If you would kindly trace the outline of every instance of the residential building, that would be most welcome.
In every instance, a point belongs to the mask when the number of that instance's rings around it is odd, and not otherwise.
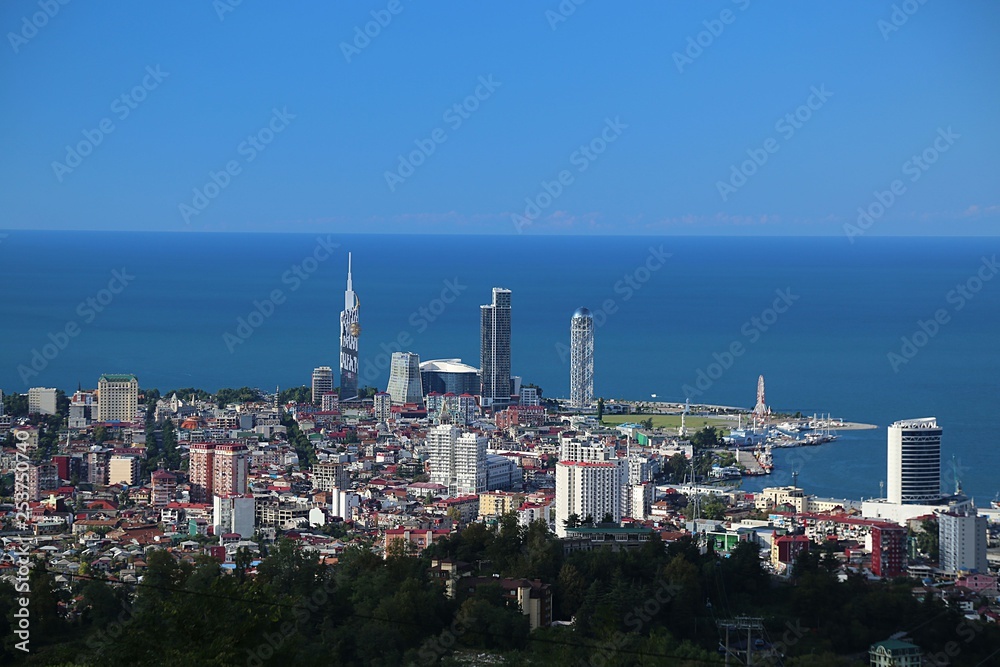
[[[99,448],[93,448],[87,455],[86,464],[87,462],[86,478],[88,483],[94,485],[104,485],[108,484],[108,461],[110,457],[110,450],[106,450]]]
[[[29,414],[53,415],[57,412],[56,395],[56,388],[44,388],[34,387],[29,389],[28,394],[28,410]]]
[[[387,392],[390,396],[393,405],[422,404],[423,400],[423,394],[421,384],[419,355],[411,352],[393,352],[391,356],[389,378]]]
[[[509,404],[512,392],[511,373],[511,291],[503,288],[493,288],[491,305],[481,305],[481,404],[484,409],[502,408]]]
[[[934,417],[898,421],[888,427],[888,462],[887,497],[890,503],[915,504],[934,502],[941,497],[940,483],[941,473],[940,456],[942,431]]]
[[[481,486],[485,490],[508,490],[520,486],[522,479],[516,461],[507,456],[487,454],[485,465],[486,482]]]
[[[27,474],[27,492],[29,501],[37,501],[45,497],[46,493],[55,491],[59,486],[59,479],[55,465],[51,463],[44,463],[37,465],[28,463]]]
[[[243,538],[249,538],[253,536],[256,516],[255,500],[252,495],[217,495],[213,496],[213,521],[214,535],[218,537],[224,534],[231,533],[239,534]]]
[[[314,369],[311,378],[311,395],[313,403],[319,403],[324,395],[331,393],[334,387],[333,380],[333,372],[330,366],[322,366]]]
[[[224,496],[235,495],[241,495],[246,494],[249,471],[249,451],[245,444],[237,443],[222,443],[214,445],[214,453],[212,494]]]
[[[556,533],[561,537],[566,537],[566,523],[574,514],[581,523],[589,519],[595,522],[601,522],[608,515],[614,523],[620,522],[622,515],[622,483],[627,471],[621,460],[592,461],[570,460],[560,460],[556,466]]]
[[[986,516],[979,516],[974,505],[962,508],[951,508],[947,511],[937,511],[939,527],[939,562],[941,570],[949,573],[971,571],[988,574],[987,554],[988,536],[988,520]]]
[[[312,480],[313,488],[322,491],[333,491],[334,489],[345,490],[349,490],[351,486],[350,478],[350,474],[345,463],[330,461],[324,461],[314,465],[312,469]]]
[[[128,455],[113,455],[110,459],[108,467],[108,484],[124,484],[130,486],[137,484],[139,480],[140,470],[140,462],[139,457]]]
[[[95,408],[97,403],[93,392],[76,391],[70,400],[68,423],[69,428],[74,429],[83,429],[88,427],[95,417]]]
[[[525,494],[521,493],[502,491],[489,491],[479,495],[479,506],[478,513],[480,517],[487,518],[497,518],[507,513],[516,511],[524,501]]]
[[[383,543],[384,555],[387,559],[391,549],[396,548],[396,541],[400,544],[404,554],[418,556],[428,545],[450,536],[450,530],[444,529],[421,529],[405,528],[386,529]]]
[[[200,503],[208,502],[212,498],[214,475],[213,469],[214,457],[214,443],[192,443],[189,450],[189,470],[190,496],[191,502]]]
[[[896,639],[890,639],[873,644],[869,650],[870,667],[921,667],[923,663],[922,650],[917,646],[908,642]]]
[[[325,412],[339,412],[339,395],[334,391],[325,392],[321,397],[321,410]]]
[[[373,398],[374,419],[378,423],[387,423],[392,420],[392,403],[391,396],[386,392],[378,392]]]
[[[541,399],[537,387],[522,386],[519,391],[519,398],[518,405],[526,407],[541,407]]]
[[[460,429],[452,425],[445,424],[433,427],[427,431],[426,444],[429,455],[430,482],[447,486],[451,495],[477,494],[486,491],[487,476],[486,471],[486,438],[472,433],[462,433]]]
[[[589,407],[593,402],[594,356],[594,322],[592,314],[587,308],[581,307],[576,310],[571,318],[570,345],[570,406],[578,409]]]
[[[345,307],[341,313],[340,346],[340,396],[344,401],[358,397],[358,360],[359,348],[358,341],[360,333],[359,316],[359,300],[353,289],[351,266],[351,256],[349,252],[348,261],[347,286],[345,292]]]
[[[151,475],[151,484],[152,490],[151,504],[155,507],[164,507],[172,501],[176,492],[177,480],[175,475],[163,469],[155,470]]]
[[[794,535],[780,535],[772,541],[770,557],[771,563],[778,573],[789,572],[790,568],[801,553],[809,551],[812,541],[805,535],[798,534]]]
[[[340,517],[346,520],[351,519],[353,509],[360,506],[360,495],[351,491],[335,488],[331,490],[330,515],[336,517]]]
[[[104,374],[99,377],[97,392],[98,401],[97,416],[97,422],[132,422],[137,417],[138,403],[138,381],[135,375],[129,374]]]
[[[902,576],[906,570],[906,547],[907,533],[906,529],[899,525],[885,522],[875,522],[870,525],[870,530],[865,542],[866,547],[871,553],[871,567],[872,573],[880,577],[891,578]]]

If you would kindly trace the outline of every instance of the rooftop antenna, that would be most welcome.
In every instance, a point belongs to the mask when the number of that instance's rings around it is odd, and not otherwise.
[[[792,484],[793,488],[797,488],[797,479],[799,475],[799,471],[793,470],[791,474],[792,474]]]

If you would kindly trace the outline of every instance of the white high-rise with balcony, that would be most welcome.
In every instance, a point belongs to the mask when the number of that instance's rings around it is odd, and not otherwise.
[[[903,504],[922,504],[931,503],[941,498],[940,478],[941,474],[940,456],[942,431],[934,417],[898,421],[888,427],[887,500],[892,503]]]
[[[311,378],[311,396],[314,403],[321,402],[323,395],[333,391],[333,372],[331,367],[327,366],[322,366],[314,369]]]
[[[487,490],[486,450],[487,438],[471,433],[464,433],[457,427],[446,424],[431,428],[427,433],[426,442],[431,470],[430,475],[430,482],[447,486],[451,495],[461,495],[482,493]]]

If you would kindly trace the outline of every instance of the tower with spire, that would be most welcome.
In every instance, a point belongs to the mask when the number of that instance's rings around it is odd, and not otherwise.
[[[359,301],[353,287],[351,265],[351,253],[348,257],[347,285],[345,292],[345,306],[341,314],[340,349],[340,400],[348,400],[358,396],[358,340],[360,329],[358,317]]]

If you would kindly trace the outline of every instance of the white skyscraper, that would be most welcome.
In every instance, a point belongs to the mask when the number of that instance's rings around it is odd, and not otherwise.
[[[451,495],[460,495],[481,493],[486,491],[487,478],[486,469],[486,438],[472,433],[462,433],[460,429],[454,426],[445,424],[431,428],[427,433],[426,442],[431,470],[430,482],[447,486]]]
[[[351,256],[349,252],[348,261],[347,286],[345,292],[345,307],[341,314],[340,350],[340,398],[344,401],[358,396],[358,357],[360,328],[359,321],[359,300],[353,289],[351,269]]]
[[[890,503],[911,504],[931,503],[941,498],[940,479],[941,475],[940,456],[942,430],[934,417],[898,421],[888,427],[888,441],[887,498]]]
[[[587,408],[593,401],[594,349],[594,322],[591,312],[586,308],[581,307],[575,311],[571,320],[570,365],[570,403],[573,408]]]
[[[419,356],[411,352],[393,352],[391,358],[390,373],[387,391],[394,405],[403,405],[408,403],[421,404],[423,400],[421,381]]]

